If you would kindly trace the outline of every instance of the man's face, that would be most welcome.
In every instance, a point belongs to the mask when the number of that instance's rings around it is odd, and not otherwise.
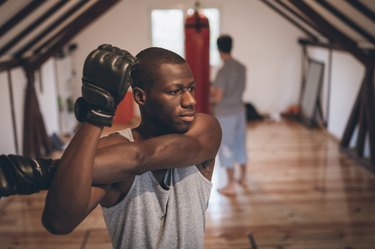
[[[190,67],[187,63],[181,64],[161,64],[158,79],[147,92],[147,99],[145,109],[148,116],[161,132],[170,133],[183,133],[187,131],[195,118],[195,108],[196,102],[194,94],[195,82]]]

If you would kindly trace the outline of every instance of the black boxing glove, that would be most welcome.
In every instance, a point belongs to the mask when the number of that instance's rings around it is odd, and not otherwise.
[[[3,197],[13,195],[29,195],[49,188],[58,161],[49,159],[40,159],[34,160],[28,157],[15,155],[0,155],[0,197]]]
[[[82,82],[82,97],[78,98],[75,104],[75,114],[77,119],[81,122],[88,122],[98,126],[111,126],[117,106],[124,97],[130,85],[131,79],[131,67],[134,63],[135,59],[129,52],[107,44],[103,44],[89,54],[86,59],[84,64]]]

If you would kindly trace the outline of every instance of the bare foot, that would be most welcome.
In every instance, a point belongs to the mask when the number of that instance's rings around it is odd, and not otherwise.
[[[233,184],[229,184],[231,185],[228,185],[220,189],[218,189],[218,192],[224,195],[229,196],[234,196],[235,194],[234,188]]]
[[[238,184],[242,186],[244,188],[248,188],[248,184],[245,178],[241,179],[239,179],[238,182]]]

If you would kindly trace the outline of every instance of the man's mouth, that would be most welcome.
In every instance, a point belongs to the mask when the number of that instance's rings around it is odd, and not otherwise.
[[[186,113],[179,115],[182,120],[186,122],[190,122],[194,121],[195,117],[195,112],[188,112],[190,113]]]

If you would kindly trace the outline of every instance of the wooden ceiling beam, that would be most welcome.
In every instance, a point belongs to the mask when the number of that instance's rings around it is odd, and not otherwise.
[[[41,0],[39,1],[32,1],[6,22],[0,27],[0,37],[4,35],[7,32],[14,27],[31,13],[45,2],[45,0]],[[5,2],[4,0],[3,3]]]
[[[315,46],[323,48],[332,49],[340,51],[346,51],[343,47],[335,43],[325,43],[317,41],[315,41],[304,39],[299,39],[298,42],[302,45],[306,45]]]
[[[346,0],[346,1],[360,12],[366,16],[371,20],[374,22],[375,22],[375,12],[374,12],[366,6],[359,1],[357,0]]]
[[[343,33],[337,29],[322,17],[307,4],[303,1],[299,0],[289,0],[292,4],[303,12],[314,22],[316,26],[320,27],[320,29],[327,38],[334,41],[348,51],[356,58],[362,63],[366,65],[370,63],[370,61],[368,57],[363,51],[358,48],[357,44]]]
[[[294,10],[282,1],[280,0],[273,0],[276,2],[285,9],[291,13],[306,24],[319,33],[320,33],[320,30],[316,27],[314,23],[313,23],[308,19],[304,16],[300,14],[296,11]]]
[[[7,61],[1,62],[0,63],[0,72],[16,67],[20,65],[19,61],[15,59],[12,59]]]
[[[332,5],[325,0],[316,0],[316,2],[326,9],[351,28],[351,29],[360,34],[364,37],[369,41],[375,44],[375,37],[349,18],[337,9]]]
[[[69,2],[66,0],[61,0],[55,4],[50,8],[43,14],[33,22],[29,25],[22,31],[10,41],[1,48],[0,49],[0,56],[4,55],[5,53],[19,42],[27,35],[31,32],[56,12],[64,5]]]
[[[268,1],[266,0],[260,0],[263,2],[268,6],[275,11],[284,18],[295,26],[309,37],[313,40],[316,41],[320,40],[312,33],[300,24],[293,19],[287,15],[282,11],[278,8],[276,7]]]
[[[86,4],[90,1],[88,0],[82,0],[78,2],[57,19],[50,25],[38,35],[29,42],[19,50],[16,52],[14,57],[19,58],[21,58],[23,54],[29,50],[31,48],[44,37],[54,30],[57,27],[64,21],[68,19],[69,17],[75,13]]]
[[[76,35],[80,32],[111,7],[121,0],[99,0],[69,24],[61,31],[53,37],[55,39],[51,39],[49,43],[45,44],[45,46],[39,49],[39,52],[44,51],[40,54],[37,54],[28,60],[27,59],[27,64],[32,67],[38,68],[47,60],[52,56],[53,56]]]

